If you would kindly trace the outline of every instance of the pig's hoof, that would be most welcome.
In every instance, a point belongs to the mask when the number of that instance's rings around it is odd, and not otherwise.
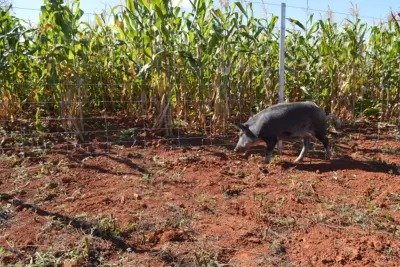
[[[303,158],[297,158],[294,162],[296,163],[301,162],[303,162]]]
[[[263,163],[265,164],[269,164],[270,162],[270,160],[264,160]]]

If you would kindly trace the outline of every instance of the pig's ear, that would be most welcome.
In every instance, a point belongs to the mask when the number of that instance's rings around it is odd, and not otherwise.
[[[241,123],[240,125],[239,123],[239,127],[242,131],[246,132],[248,129],[249,128],[245,125]]]

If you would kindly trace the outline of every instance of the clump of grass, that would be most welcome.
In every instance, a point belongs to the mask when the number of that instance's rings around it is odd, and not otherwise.
[[[36,251],[33,255],[29,256],[27,254],[27,259],[22,262],[20,261],[12,266],[19,267],[27,267],[50,266],[62,266],[66,265],[77,266],[96,266],[102,263],[98,249],[96,249],[94,244],[92,238],[86,236],[73,248],[65,251],[55,250],[52,246],[48,250],[42,251],[44,250]],[[12,256],[14,254],[8,253],[2,253],[2,248],[0,248],[0,259],[2,255],[8,255]]]
[[[125,141],[133,138],[136,136],[137,136],[137,131],[141,129],[138,128],[129,128],[131,129],[127,129],[121,130],[120,134],[120,138]]]
[[[195,155],[187,155],[187,156],[185,155],[181,156],[178,158],[178,162],[186,164],[191,164],[197,162],[201,160],[201,156],[197,154]]]
[[[21,165],[19,166],[15,166],[12,170],[11,178],[12,178],[13,183],[17,184],[20,183],[21,183],[34,179],[34,177],[30,176],[29,173],[28,169],[25,166]]]
[[[119,237],[122,231],[121,227],[120,229],[115,218],[111,215],[107,216],[104,216],[94,220],[94,225],[97,225],[100,231],[101,230],[105,236],[110,237],[114,236]]]
[[[153,184],[155,180],[153,176],[151,175],[153,174],[147,173],[143,173],[142,176],[142,180],[148,184],[152,185]]]
[[[230,197],[239,196],[244,189],[244,187],[243,186],[231,185],[226,185],[228,186],[222,185],[221,188],[223,193],[226,197]]]
[[[382,153],[396,155],[400,155],[400,150],[392,149],[384,148],[383,150],[382,148]]]
[[[168,182],[174,182],[179,183],[183,182],[184,175],[187,168],[185,166],[182,170],[174,171],[172,173],[168,178]]]
[[[233,168],[231,165],[230,165],[223,167],[221,171],[221,174],[223,174],[236,177],[242,179],[247,177],[251,175],[251,172],[249,171],[245,171]]]
[[[213,253],[208,252],[204,250],[199,250],[201,251],[194,252],[194,266],[205,267],[220,267],[225,266],[225,265],[218,262],[218,259],[216,259],[216,255]]]

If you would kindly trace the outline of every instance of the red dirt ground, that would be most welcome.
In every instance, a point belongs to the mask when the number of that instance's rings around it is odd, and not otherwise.
[[[304,163],[292,164],[300,150],[300,142],[286,143],[283,155],[276,154],[271,165],[263,165],[263,150],[246,156],[233,153],[231,148],[213,146],[174,148],[159,144],[145,148],[135,147],[124,148],[113,146],[109,154],[90,156],[78,151],[70,155],[50,154],[40,160],[23,159],[10,155],[0,155],[0,190],[1,194],[0,227],[0,258],[3,265],[36,263],[51,266],[213,266],[221,264],[228,266],[400,266],[400,209],[400,142],[396,141],[393,129],[388,129],[377,139],[376,129],[356,131],[348,129],[338,136],[331,138],[333,157],[330,162],[324,160],[321,144],[314,142],[314,150],[309,153]]]

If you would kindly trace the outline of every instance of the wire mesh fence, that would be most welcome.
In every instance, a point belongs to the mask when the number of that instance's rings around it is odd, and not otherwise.
[[[183,13],[174,6],[167,6],[165,16],[156,12],[151,16],[145,5],[137,6],[138,13],[133,13],[132,7],[122,7],[98,14],[90,13],[80,14],[77,8],[55,10],[48,6],[48,12],[60,12],[61,18],[71,23],[63,24],[37,9],[14,6],[13,11],[24,10],[35,12],[42,22],[36,26],[26,27],[16,18],[7,18],[13,27],[3,27],[7,42],[2,43],[7,60],[0,69],[1,100],[0,104],[1,148],[5,154],[42,159],[52,153],[92,155],[110,153],[117,147],[139,146],[144,148],[166,146],[170,149],[188,146],[219,146],[232,147],[237,139],[237,126],[258,112],[278,102],[279,56],[279,33],[281,29],[277,25],[280,4],[254,1],[243,1],[239,3],[211,3],[203,13],[201,6],[185,9]],[[393,11],[387,20],[360,14],[356,7],[347,13],[304,6],[287,5],[288,11],[286,15],[292,25],[287,26],[285,57],[285,102],[313,101],[328,113],[336,114],[348,129],[361,133],[366,126],[360,121],[370,121],[371,136],[377,141],[382,139],[381,130],[385,128],[396,129],[400,119],[399,60],[396,43],[400,39],[398,17]],[[304,11],[307,15],[303,21],[295,20],[291,11]],[[321,18],[312,20],[311,13],[320,13]],[[333,15],[349,19],[335,22]],[[365,20],[381,21],[376,24],[364,24]],[[135,23],[141,15],[144,21]]]
[[[45,150],[51,152],[59,145],[69,153],[73,153],[77,147],[86,147],[91,154],[109,152],[112,144],[149,146],[162,139],[171,146],[198,145],[211,145],[216,144],[232,146],[236,136],[236,126],[261,110],[277,102],[278,96],[276,90],[278,74],[274,67],[256,69],[263,64],[248,67],[245,63],[234,66],[230,77],[215,69],[218,64],[214,63],[208,67],[194,64],[177,66],[179,58],[172,57],[173,66],[164,67],[162,62],[156,63],[150,75],[145,78],[127,80],[125,75],[134,75],[142,70],[137,68],[132,70],[132,63],[119,63],[109,62],[106,66],[99,62],[75,64],[75,78],[59,78],[53,75],[45,81],[37,80],[29,74],[23,79],[13,77],[7,81],[7,71],[2,70],[3,80],[0,85],[5,93],[0,104],[3,151]],[[341,72],[336,73],[339,77],[334,88],[329,84],[334,81],[330,73],[315,69],[310,70],[293,68],[286,71],[285,102],[314,101],[328,113],[335,113],[345,121],[350,118],[352,124],[360,117],[366,117],[366,110],[372,112],[374,119],[373,126],[379,134],[379,122],[396,122],[399,107],[397,103],[398,89],[392,87],[392,98],[381,93],[383,86],[374,82],[362,80],[355,92],[350,92],[351,76],[341,78]],[[54,60],[42,62],[46,66],[50,66],[55,71],[61,71]],[[371,101],[385,106],[387,111],[371,108]],[[95,151],[92,143],[94,139],[101,143],[102,151]],[[372,101],[373,96],[379,94],[380,98]],[[270,61],[278,61],[276,56]],[[287,54],[292,53],[288,47]],[[157,122],[161,115],[163,120]],[[199,73],[204,76],[199,79]],[[388,112],[386,117],[381,115]]]

